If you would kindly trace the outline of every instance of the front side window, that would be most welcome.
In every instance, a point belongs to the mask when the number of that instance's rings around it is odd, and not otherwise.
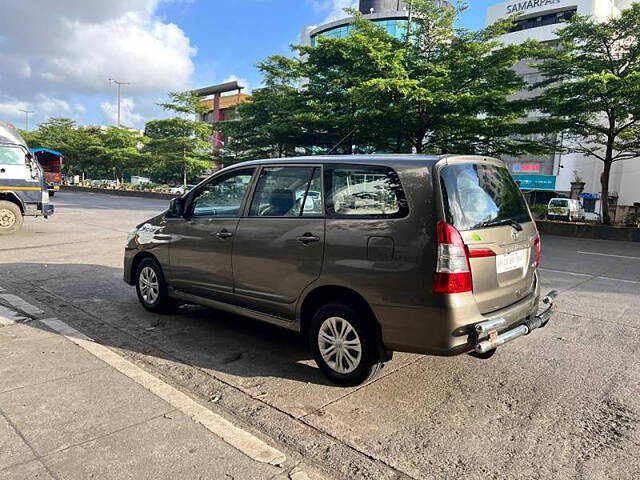
[[[250,210],[250,217],[284,217],[323,216],[321,178],[321,170],[317,167],[267,167],[262,169],[255,191]]]
[[[408,209],[399,179],[393,170],[384,167],[355,166],[351,167],[337,167],[329,169],[327,185],[328,208],[334,217],[350,217],[354,216],[369,217],[395,218],[404,216]]]
[[[443,193],[443,198],[447,222],[460,230],[466,230],[484,228],[507,221],[522,223],[531,221],[525,201],[518,187],[507,169],[499,166],[469,163],[465,164],[450,165],[443,167],[440,174]]]
[[[25,165],[25,154],[23,150],[18,147],[4,146],[0,146],[0,165]]]
[[[239,217],[243,199],[250,184],[254,169],[250,169],[244,169],[232,172],[212,180],[201,188],[196,195],[193,202],[193,216]]]

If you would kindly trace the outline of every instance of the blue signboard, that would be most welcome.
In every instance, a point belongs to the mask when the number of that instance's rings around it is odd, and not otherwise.
[[[556,176],[550,175],[534,175],[514,174],[513,177],[520,186],[521,190],[556,190]]]

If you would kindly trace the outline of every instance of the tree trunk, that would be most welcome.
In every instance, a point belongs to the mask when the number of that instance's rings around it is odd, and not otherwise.
[[[601,194],[602,216],[603,223],[607,225],[611,225],[611,219],[609,211],[609,186],[610,174],[613,161],[613,155],[615,136],[613,133],[609,133],[605,155],[604,168],[601,178]],[[613,121],[610,121],[611,127],[613,129]]]
[[[186,148],[183,144],[183,186],[186,190],[187,186],[187,172],[186,153]]]
[[[603,172],[601,176],[601,195],[602,217],[603,223],[607,225],[611,225],[611,218],[609,212],[609,187],[610,173],[612,165],[612,162],[608,161],[610,162],[605,162]]]

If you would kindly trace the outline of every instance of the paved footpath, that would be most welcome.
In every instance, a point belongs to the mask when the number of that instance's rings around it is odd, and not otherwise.
[[[49,318],[41,308],[21,296],[0,287],[0,479],[227,479],[315,479],[320,477],[301,466],[295,457],[197,402],[179,390],[135,365],[111,350],[93,341],[57,318]]]

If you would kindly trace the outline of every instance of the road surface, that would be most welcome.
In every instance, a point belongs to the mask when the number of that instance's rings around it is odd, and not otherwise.
[[[640,479],[640,244],[553,237],[543,237],[542,278],[543,290],[559,289],[559,312],[547,327],[502,348],[491,360],[483,361],[466,356],[441,358],[398,353],[373,383],[355,388],[341,388],[328,384],[311,359],[300,336],[241,317],[199,307],[188,307],[176,315],[158,316],[140,308],[133,288],[122,282],[123,247],[128,231],[140,222],[166,208],[167,201],[63,192],[55,196],[56,214],[49,219],[27,219],[20,234],[0,238],[0,286],[44,306],[49,313],[217,412],[254,430],[285,451],[298,455],[328,478],[452,478],[489,478],[512,479],[533,478]]]

